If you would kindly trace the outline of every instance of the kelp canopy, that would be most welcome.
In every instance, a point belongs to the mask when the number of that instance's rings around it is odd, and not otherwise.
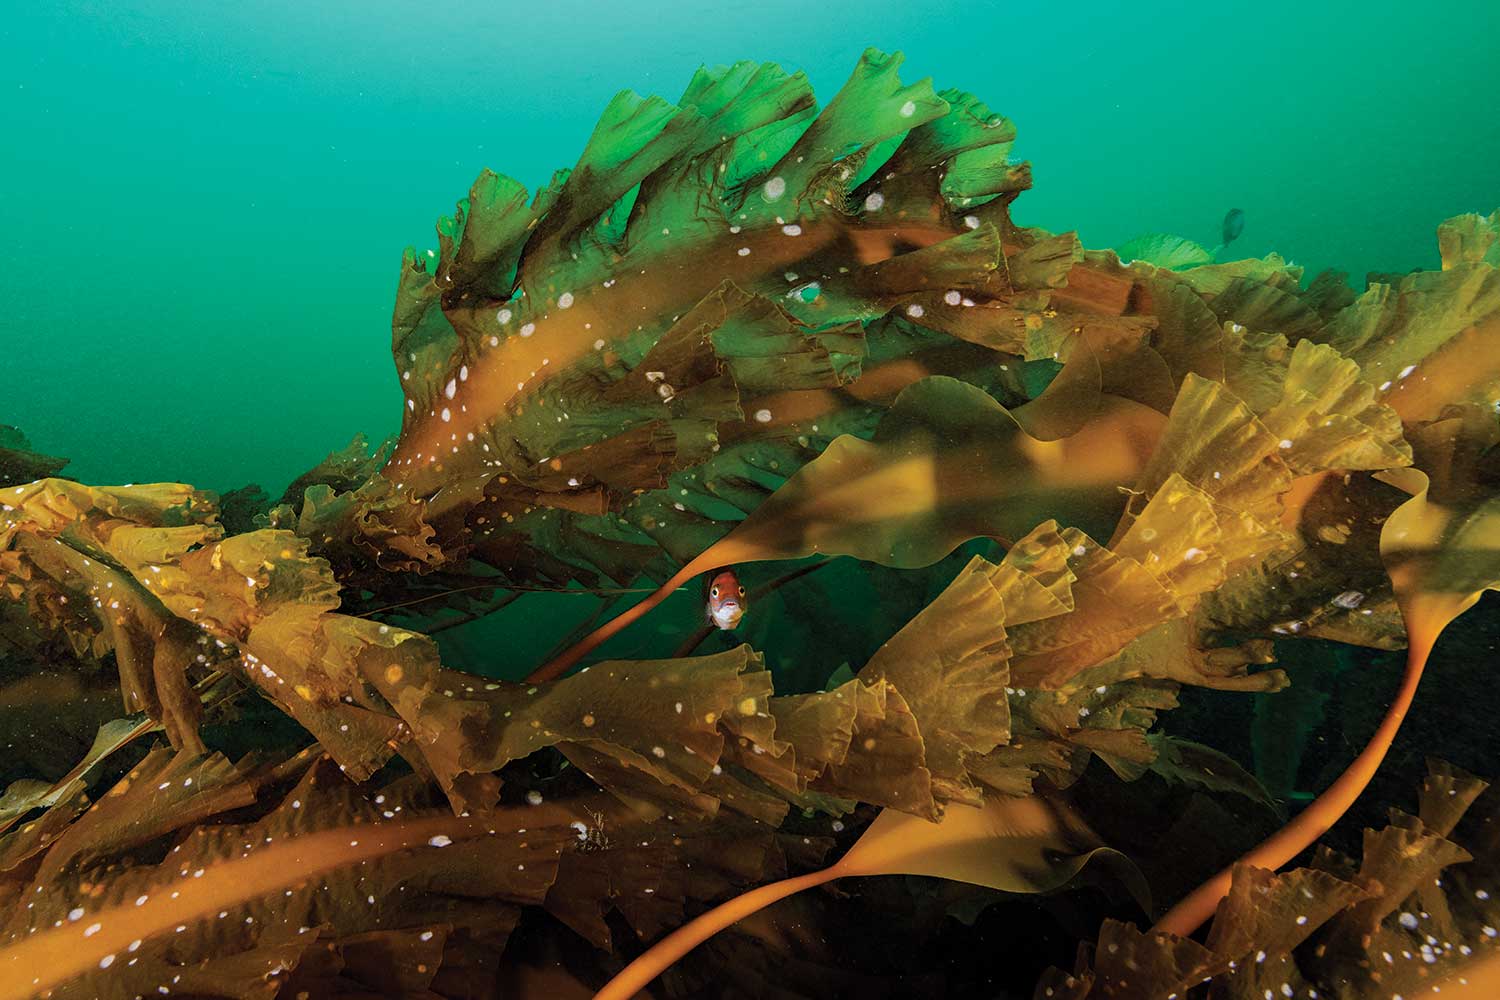
[[[883,904],[905,913],[967,913],[1060,891],[1080,876],[1130,893],[1077,914],[1164,917],[1151,933],[1114,918],[1070,973],[1044,976],[1037,996],[1367,996],[1373,987],[1413,990],[1483,954],[1495,934],[1493,822],[1454,834],[1482,783],[1439,766],[1414,817],[1368,837],[1362,867],[1321,852],[1309,868],[1275,876],[1349,807],[1391,743],[1440,630],[1500,580],[1495,407],[1500,398],[1500,223],[1467,215],[1439,228],[1444,269],[1374,281],[1358,296],[1333,274],[1309,282],[1281,260],[1120,259],[1009,219],[1030,169],[1008,159],[1015,128],[971,95],[898,80],[899,57],[871,51],[821,112],[804,77],[765,63],[700,70],[677,104],[624,92],[611,102],[577,164],[535,194],[487,170],[438,230],[439,250],[403,259],[391,343],[405,403],[401,435],[371,454],[362,438],[302,476],[275,505],[253,487],[221,497],[181,484],[83,486],[7,428],[0,440],[0,699],[16,731],[44,705],[68,739],[31,739],[0,803],[0,996],[219,997],[586,995],[822,995],[947,989],[934,977],[850,973],[752,914],[772,900],[841,876],[916,875]],[[1403,689],[1354,767],[1232,872],[1187,891],[1237,854],[1229,828],[1275,829],[1278,807],[1251,774],[1221,753],[1155,728],[1184,685],[1247,693],[1283,690],[1276,645],[1308,637],[1409,653]],[[604,660],[594,652],[700,573],[740,565],[757,588],[741,639]],[[1099,804],[1144,827],[1162,791],[1194,804],[1170,836],[1121,846],[1089,814]],[[597,614],[571,633],[524,608],[538,590],[600,595]],[[481,618],[504,638],[478,656],[443,656],[432,633]],[[785,899],[793,924],[825,928],[842,903],[826,892]],[[853,631],[828,627],[853,592],[878,603]],[[935,896],[934,877],[985,887],[985,896]],[[691,944],[744,916],[735,933],[675,964]],[[1205,944],[1186,937],[1219,906]],[[1432,876],[1478,859],[1437,890]],[[523,656],[537,634],[555,653]]]

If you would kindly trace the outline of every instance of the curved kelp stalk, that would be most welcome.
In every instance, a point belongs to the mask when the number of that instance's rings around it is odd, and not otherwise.
[[[1473,470],[1453,469],[1450,457],[1455,451],[1462,456],[1469,430],[1460,417],[1426,426],[1415,435],[1419,462],[1432,455],[1445,489],[1447,504],[1430,497],[1429,475],[1417,469],[1394,469],[1377,477],[1413,494],[1388,520],[1380,535],[1380,548],[1407,628],[1407,658],[1400,686],[1382,720],[1359,755],[1332,784],[1287,825],[1177,903],[1155,926],[1153,930],[1187,937],[1209,918],[1230,887],[1235,866],[1246,865],[1274,869],[1282,867],[1318,840],[1349,809],[1371,781],[1390,748],[1412,702],[1431,651],[1444,628],[1477,601],[1485,589],[1500,589],[1500,504],[1455,476]]]
[[[370,802],[355,794],[327,761],[312,768],[271,811],[252,823],[197,826],[158,865],[129,863],[101,870],[97,860],[254,801],[256,779],[218,755],[200,758],[157,750],[51,844],[27,896],[36,903],[11,917],[0,941],[0,1000],[21,1000],[65,988],[67,995],[118,996],[164,992],[216,994],[233,983],[274,979],[316,935],[324,921],[365,923],[376,902],[464,883],[492,899],[540,902],[554,878],[558,860],[579,813],[548,805],[457,817],[445,808],[425,807],[411,786],[390,786]],[[211,952],[228,927],[238,927],[244,953],[190,965],[177,960],[186,951]],[[524,841],[501,835],[520,829],[529,831]]]
[[[1059,889],[1077,876],[1091,860],[1109,858],[1120,864],[1122,879],[1145,907],[1150,899],[1138,872],[1117,852],[1099,844],[1097,838],[1063,800],[1033,797],[1024,799],[991,798],[981,808],[951,804],[941,822],[933,823],[888,808],[882,812],[841,860],[828,868],[761,886],[708,911],[653,945],[596,994],[595,1000],[628,1000],[694,947],[721,930],[787,896],[846,876],[910,875],[946,878],[1013,893],[1042,893]]]

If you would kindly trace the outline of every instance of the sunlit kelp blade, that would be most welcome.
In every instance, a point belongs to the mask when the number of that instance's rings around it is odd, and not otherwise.
[[[1130,281],[1084,264],[1076,240],[1011,228],[1005,206],[1027,183],[1025,168],[1006,160],[1014,129],[970,95],[897,81],[898,58],[870,51],[841,92],[815,117],[804,78],[749,64],[701,72],[677,106],[625,93],[611,104],[578,164],[528,205],[518,185],[482,175],[460,213],[438,227],[442,254],[430,276],[418,257],[409,257],[396,312],[394,347],[407,401],[406,427],[384,475],[426,501],[443,551],[466,546],[506,574],[535,568],[556,579],[639,572],[661,547],[677,562],[689,558],[679,522],[703,521],[694,555],[733,525],[668,483],[731,452],[766,444],[781,475],[790,475],[842,430],[866,423],[903,387],[927,374],[976,368],[983,351],[965,366],[913,354],[884,363],[874,352],[861,361],[857,326],[892,314],[976,344],[1024,350],[1027,329],[1118,317],[1129,300]],[[577,553],[560,553],[546,541],[561,521],[586,543]]]
[[[1204,247],[1187,239],[1167,234],[1151,234],[1130,240],[1119,246],[1117,252],[1121,261],[1127,264],[1137,259],[1153,265],[1171,270],[1179,270],[1213,263],[1214,258]]]

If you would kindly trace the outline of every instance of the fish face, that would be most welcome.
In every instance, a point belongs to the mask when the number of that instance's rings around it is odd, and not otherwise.
[[[746,592],[732,571],[723,571],[713,577],[709,585],[706,604],[706,613],[709,623],[723,630],[730,630],[736,628],[743,617],[746,605]]]

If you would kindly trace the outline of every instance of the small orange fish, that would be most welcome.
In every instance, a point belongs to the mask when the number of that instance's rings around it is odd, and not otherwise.
[[[740,623],[746,608],[746,592],[732,568],[726,567],[706,575],[706,616],[709,624],[723,630],[732,630]]]

